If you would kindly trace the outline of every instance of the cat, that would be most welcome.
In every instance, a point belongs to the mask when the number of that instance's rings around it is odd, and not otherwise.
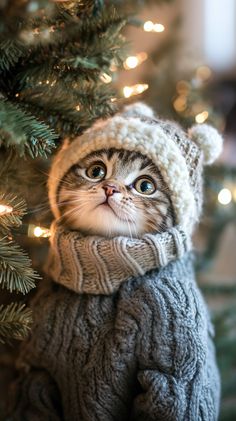
[[[60,184],[58,195],[61,216],[60,223],[71,229],[78,230],[87,235],[96,235],[108,237],[112,237],[120,235],[139,238],[146,233],[155,233],[162,232],[176,224],[169,191],[158,169],[150,159],[138,152],[109,148],[91,153],[76,164],[72,166],[63,178]]]
[[[207,126],[193,127],[188,135],[174,123],[152,118],[152,110],[143,104],[133,104],[121,113],[99,123],[71,142],[66,141],[53,162],[48,184],[50,204],[55,218],[51,226],[50,249],[47,265],[47,277],[34,301],[34,323],[29,340],[25,345],[18,362],[22,369],[14,420],[32,420],[35,414],[42,420],[79,420],[83,421],[112,420],[195,420],[214,421],[218,420],[220,383],[212,340],[213,331],[207,309],[195,280],[191,247],[191,233],[200,216],[202,200],[202,175],[203,163],[212,163],[220,153],[222,140],[215,130]]]

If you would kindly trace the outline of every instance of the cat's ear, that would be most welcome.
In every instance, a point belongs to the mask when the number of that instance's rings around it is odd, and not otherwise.
[[[195,125],[191,128],[190,128],[188,133],[190,137],[199,147],[203,152],[204,158],[204,162],[207,166],[211,164],[218,158],[222,151],[223,145],[223,138],[216,129],[206,124],[199,125]]]
[[[128,117],[137,117],[142,116],[151,118],[154,117],[154,112],[149,106],[142,102],[137,102],[130,105],[126,106],[125,106],[121,114]]]

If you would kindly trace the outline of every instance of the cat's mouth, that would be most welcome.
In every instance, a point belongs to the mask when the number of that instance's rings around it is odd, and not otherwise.
[[[102,206],[108,209],[109,208],[117,218],[123,222],[130,223],[134,222],[132,221],[131,221],[129,217],[124,215],[124,218],[122,218],[122,216],[116,212],[116,211],[109,202],[109,198],[106,198],[106,200],[98,205],[98,207]]]

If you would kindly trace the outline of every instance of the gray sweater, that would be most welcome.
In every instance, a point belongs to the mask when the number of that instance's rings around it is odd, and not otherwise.
[[[106,295],[78,293],[52,281],[44,282],[38,295],[34,302],[35,321],[31,337],[22,350],[20,365],[24,372],[18,384],[18,393],[13,420],[18,421],[150,421],[216,421],[218,417],[219,401],[219,379],[212,340],[213,330],[203,298],[195,282],[191,257],[186,253],[184,257],[168,264],[160,270],[150,270],[143,276],[136,276],[122,283],[116,291]]]

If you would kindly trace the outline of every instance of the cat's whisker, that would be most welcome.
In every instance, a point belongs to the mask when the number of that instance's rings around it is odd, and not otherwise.
[[[57,177],[56,177],[48,172],[48,173],[44,171],[41,170],[37,171],[44,175],[48,178],[49,174],[50,174],[50,178],[55,180],[61,182],[61,179]],[[67,184],[70,185],[71,183],[64,178],[63,180],[63,184]]]
[[[132,235],[132,233],[129,222],[128,218],[125,214],[125,218],[128,228],[131,239],[133,238]]]
[[[67,223],[76,229],[91,233],[96,232],[111,236],[115,234],[126,235],[137,238],[147,232],[155,232],[160,231],[171,225],[172,206],[168,198],[169,190],[157,168],[150,160],[140,154],[140,156],[135,155],[134,159],[128,159],[127,153],[120,156],[120,151],[114,151],[112,161],[108,156],[108,151],[101,151],[99,158],[103,163],[106,168],[106,174],[112,174],[111,178],[104,176],[108,182],[116,183],[115,179],[120,187],[122,195],[119,198],[114,196],[114,205],[117,211],[117,217],[113,216],[106,218],[106,214],[102,206],[99,210],[99,205],[102,204],[104,192],[102,188],[104,178],[96,179],[85,177],[83,171],[88,170],[95,162],[95,157],[89,155],[78,164],[84,170],[77,173],[74,170],[68,171],[62,182],[59,195],[59,201],[58,208]],[[131,174],[134,174],[134,183],[140,170],[140,176],[152,178],[157,187],[156,192],[150,197],[138,194],[134,189],[129,190],[125,188],[127,177],[131,178]]]
[[[64,213],[59,217],[55,220],[57,220],[57,222],[59,222],[64,219],[67,219],[68,215],[70,215],[70,218],[73,213],[77,213],[78,212],[78,208],[73,208],[71,209],[70,209]]]

